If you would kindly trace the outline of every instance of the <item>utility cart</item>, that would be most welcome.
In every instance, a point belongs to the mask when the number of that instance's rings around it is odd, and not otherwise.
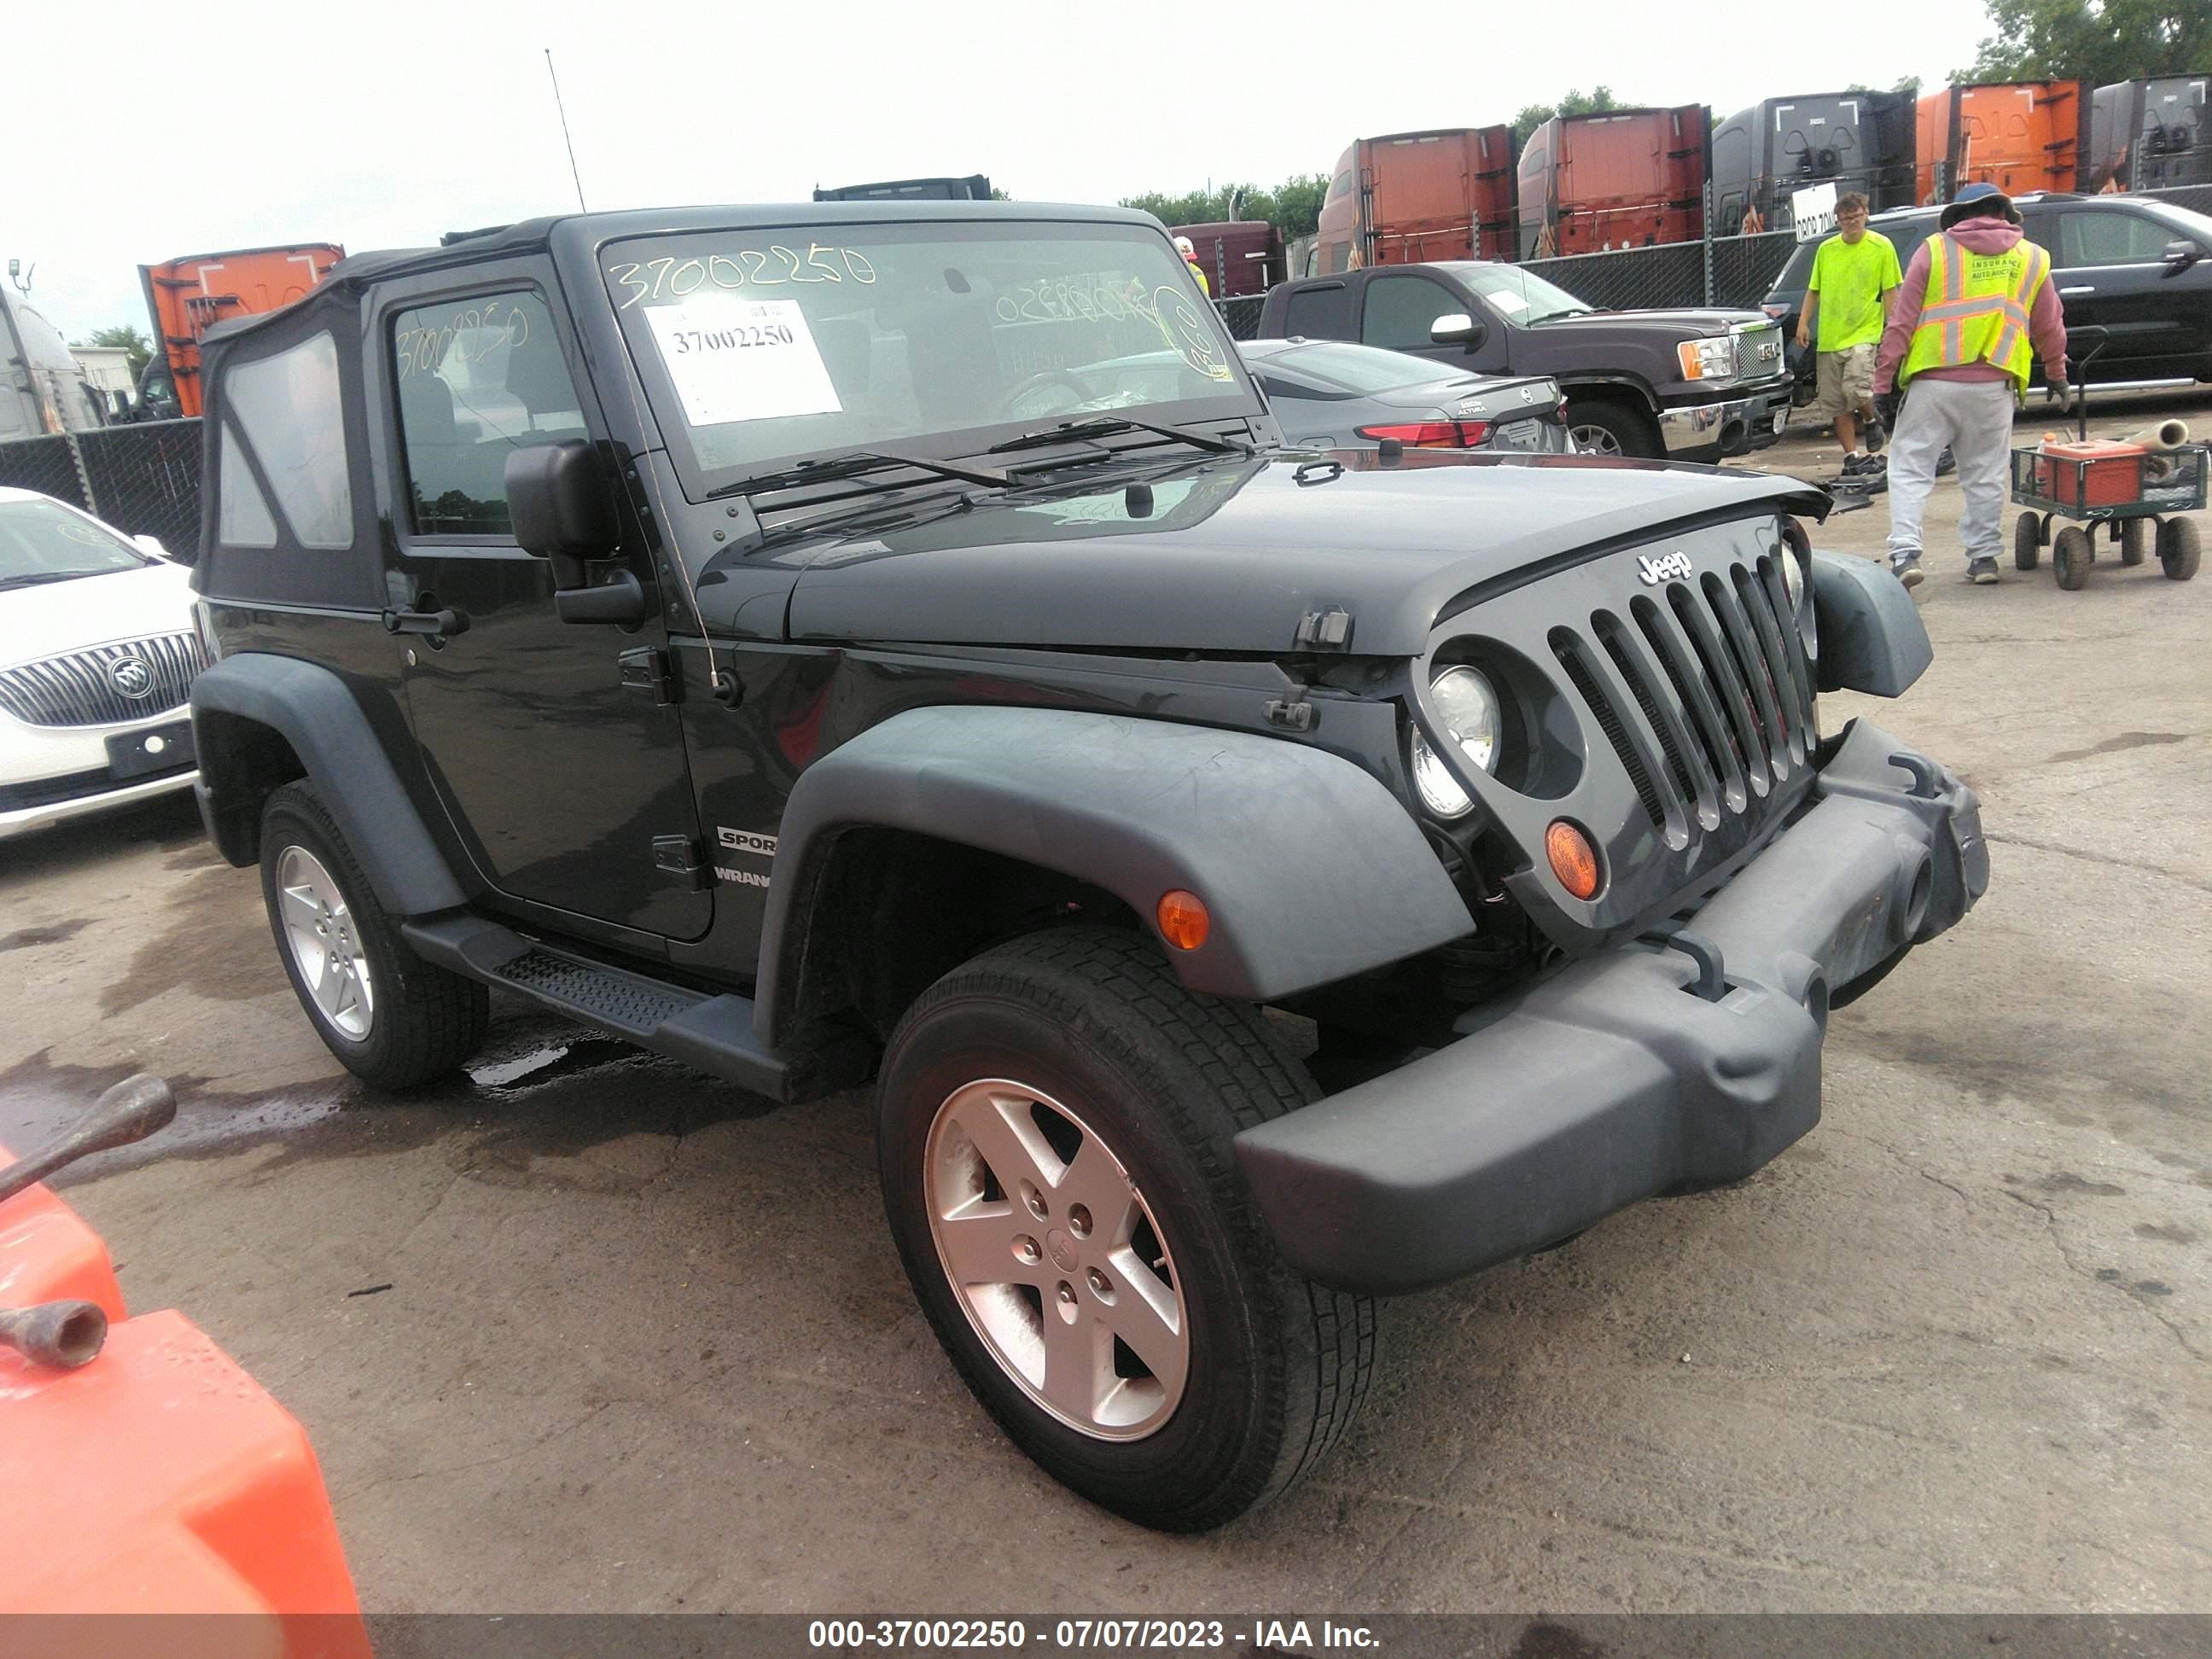
[[[2010,455],[2010,499],[2024,510],[2015,521],[2014,557],[2019,571],[2036,569],[2043,545],[2051,546],[2053,573],[2060,587],[2072,592],[2085,586],[2094,559],[2094,543],[2098,526],[2106,526],[2124,566],[2139,566],[2154,548],[2166,576],[2179,582],[2194,577],[2201,558],[2198,526],[2184,514],[2206,507],[2208,457],[2205,445],[2180,443],[2166,447],[2087,439],[2086,428],[2086,383],[2076,392],[2077,441],[2012,449]],[[2080,362],[2082,379],[2105,343],[2100,337]],[[2059,518],[2077,520],[2053,532],[2053,522]],[[2103,332],[2082,328],[2076,337]],[[2185,434],[2179,421],[2166,425]]]

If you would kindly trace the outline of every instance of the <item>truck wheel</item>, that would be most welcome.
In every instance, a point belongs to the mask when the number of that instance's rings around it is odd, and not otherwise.
[[[2177,581],[2188,581],[2197,574],[2200,561],[2201,547],[2198,529],[2193,520],[2178,515],[2164,520],[2158,533],[2158,552],[2165,576]]]
[[[2080,526],[2069,526],[2057,532],[2052,544],[2053,570],[2059,588],[2076,592],[2086,586],[2094,554],[2088,535]]]
[[[887,1215],[908,1277],[948,1355],[980,1401],[1024,1452],[1076,1492],[1134,1522],[1171,1531],[1197,1531],[1219,1525],[1286,1488],[1343,1433],[1364,1395],[1376,1349],[1373,1302],[1315,1286],[1282,1263],[1238,1170],[1230,1142],[1237,1132],[1313,1100],[1311,1082],[1273,1046],[1255,1010],[1185,991],[1146,940],[1109,929],[1066,928],[1018,939],[979,956],[939,980],[904,1016],[890,1040],[880,1079],[878,1147]]]
[[[1664,459],[1663,450],[1652,423],[1639,411],[1613,400],[1576,398],[1569,403],[1565,418],[1577,450],[1601,455]]]
[[[2042,530],[2041,516],[2032,511],[2021,513],[2016,520],[2014,538],[2014,562],[2017,570],[2028,573],[2037,568],[2039,559]]]
[[[2146,518],[2131,518],[2119,521],[2118,542],[2120,563],[2124,567],[2137,567],[2144,562],[2152,545],[2156,528],[2153,521]]]
[[[481,1047],[489,1024],[489,994],[484,986],[422,961],[401,939],[326,810],[307,785],[294,783],[272,793],[262,812],[261,872],[264,900],[279,953],[300,1001],[325,1045],[353,1074],[380,1089],[403,1090],[451,1071]]]

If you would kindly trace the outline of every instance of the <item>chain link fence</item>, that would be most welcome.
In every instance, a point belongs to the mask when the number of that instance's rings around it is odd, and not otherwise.
[[[1245,341],[1258,338],[1260,320],[1265,302],[1265,295],[1224,296],[1212,302],[1234,340]]]
[[[196,418],[126,425],[0,444],[0,484],[40,491],[92,513],[125,534],[157,536],[172,556],[186,563],[196,560],[200,547],[202,422]]]

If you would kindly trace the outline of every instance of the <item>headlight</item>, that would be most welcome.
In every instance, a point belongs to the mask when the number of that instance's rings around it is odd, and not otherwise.
[[[1732,337],[1723,336],[1684,341],[1678,344],[1678,357],[1685,380],[1714,381],[1732,378],[1736,369],[1735,342]]]
[[[1780,562],[1787,596],[1794,611],[1803,613],[1807,600],[1808,569],[1810,556],[1809,539],[1802,525],[1793,518],[1784,518]]]
[[[1498,696],[1488,678],[1474,668],[1461,665],[1448,668],[1436,678],[1430,689],[1430,706],[1449,739],[1468,763],[1486,772],[1493,772],[1498,758],[1502,723]],[[1474,803],[1416,727],[1412,744],[1414,781],[1425,805],[1440,817],[1455,817],[1468,811]]]

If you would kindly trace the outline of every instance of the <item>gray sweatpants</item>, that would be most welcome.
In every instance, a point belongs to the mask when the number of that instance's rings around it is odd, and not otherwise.
[[[2011,380],[1965,381],[1920,378],[1911,384],[1890,441],[1887,479],[1892,527],[1887,544],[1892,563],[1923,551],[1923,516],[1941,452],[1948,445],[1953,451],[1964,503],[1958,537],[1969,560],[1996,557],[2002,551],[2002,512],[2007,498],[2014,395]]]

